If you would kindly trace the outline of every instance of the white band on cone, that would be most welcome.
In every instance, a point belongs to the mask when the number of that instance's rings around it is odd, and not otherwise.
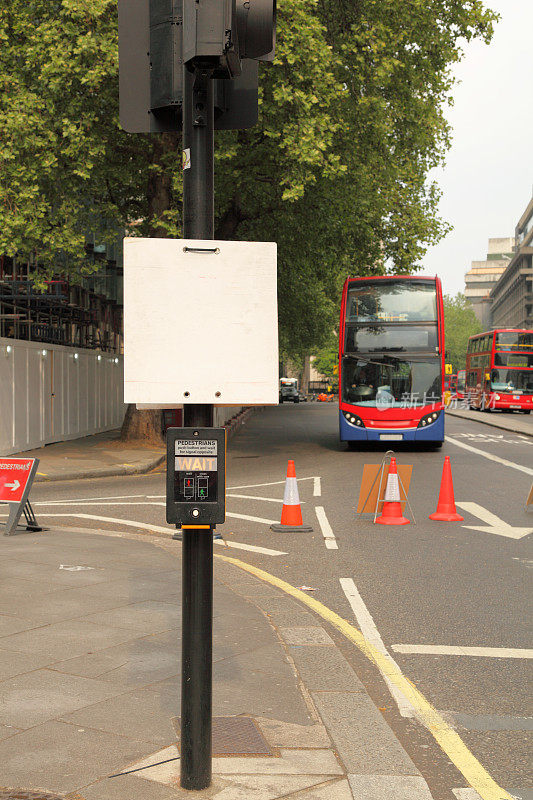
[[[286,480],[283,504],[286,505],[300,505],[297,481],[296,477],[287,477]]]
[[[399,483],[397,474],[389,474],[387,480],[385,495],[385,502],[400,502],[400,496]]]

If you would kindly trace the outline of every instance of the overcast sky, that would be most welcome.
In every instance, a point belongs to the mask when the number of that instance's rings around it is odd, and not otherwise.
[[[439,213],[455,228],[438,245],[430,249],[423,261],[424,273],[437,274],[442,278],[445,292],[453,294],[464,290],[464,273],[469,269],[471,261],[485,259],[488,238],[512,236],[517,222],[531,198],[533,188],[533,0],[486,0],[486,4],[502,16],[490,45],[476,42],[466,46],[464,59],[455,70],[461,83],[454,88],[454,106],[447,111],[447,117],[452,127],[453,142],[444,169],[436,170],[431,174],[443,190]]]

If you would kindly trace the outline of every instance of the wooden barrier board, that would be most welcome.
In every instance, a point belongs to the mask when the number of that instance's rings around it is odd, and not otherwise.
[[[388,465],[385,465],[383,478],[381,482],[381,495],[378,500],[378,493],[380,486],[379,474],[382,464],[365,464],[364,467],[357,509],[357,513],[375,513],[377,504],[379,513],[382,509],[388,474]],[[400,487],[400,494],[402,511],[405,509],[406,501],[409,489],[413,465],[398,465],[398,473],[401,480]],[[375,482],[371,492],[370,491],[374,480]]]

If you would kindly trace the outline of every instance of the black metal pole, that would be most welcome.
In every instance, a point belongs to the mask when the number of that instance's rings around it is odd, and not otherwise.
[[[212,631],[213,609],[213,537],[211,528],[203,530],[183,528],[182,543],[182,647],[180,772],[182,789],[200,790],[211,785],[212,733]],[[190,239],[214,239],[214,106],[213,85],[209,68],[195,67],[194,73],[184,68],[183,131],[183,147],[185,154],[183,177],[183,236]],[[184,405],[184,426],[214,426],[213,405]]]

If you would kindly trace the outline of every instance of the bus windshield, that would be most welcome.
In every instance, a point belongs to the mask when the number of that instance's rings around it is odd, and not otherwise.
[[[380,280],[378,281],[362,281],[349,287],[348,292],[346,311],[346,320],[353,322],[437,322],[437,308],[435,283],[415,280],[411,281],[394,281]]]
[[[533,394],[533,370],[501,369],[493,369],[491,372],[491,387],[494,391],[501,392]]]
[[[386,408],[397,406],[409,407],[441,402],[441,366],[439,358],[415,360],[404,360],[390,356],[378,357],[371,359],[344,357],[343,362],[342,400],[347,403]]]

